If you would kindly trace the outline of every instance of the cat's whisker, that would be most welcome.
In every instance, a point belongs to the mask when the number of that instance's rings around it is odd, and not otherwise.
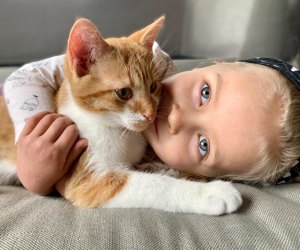
[[[143,76],[148,73],[149,70],[147,70],[148,66],[147,64],[144,68],[138,67],[139,68],[133,67],[133,66],[137,64],[139,65],[143,64],[144,66],[144,57],[148,56],[147,55],[147,53],[138,54],[134,52],[131,55],[131,59],[135,61],[135,63],[131,63],[130,62],[129,67],[131,74],[137,76],[140,81],[143,81],[144,77]],[[142,70],[144,71],[141,71]]]
[[[159,114],[157,115],[156,115],[155,119],[160,119],[168,116],[166,115],[168,114]]]
[[[125,136],[127,131],[130,131],[126,128],[124,128],[124,130],[122,134],[121,133],[121,138],[120,139],[126,139],[126,137]],[[124,137],[125,138],[123,138],[123,137]]]
[[[156,57],[152,57],[151,63],[155,63],[155,61]],[[161,62],[161,61],[160,60],[160,62]]]
[[[162,56],[160,59],[161,60],[157,62],[155,66],[157,66],[164,60],[166,60],[166,58]],[[153,57],[152,61],[154,62],[155,57]]]
[[[171,69],[172,66],[169,62],[166,66],[162,67],[160,67],[157,71],[157,72],[164,71],[166,72],[167,71],[170,69]]]
[[[168,107],[165,107],[159,106],[157,109],[158,114],[159,113],[164,111],[169,112],[167,111],[171,108]]]
[[[170,109],[167,107],[165,107],[159,106],[157,109],[157,111],[168,110]]]
[[[143,62],[143,58],[146,56],[146,52],[139,54],[138,56],[137,53],[134,52],[133,55],[136,59],[138,62]]]
[[[141,58],[147,56],[148,52],[148,50],[146,53],[146,51],[142,53],[138,56]]]
[[[156,67],[157,66],[158,68],[157,69],[155,68],[153,74],[155,78],[158,76],[161,78],[161,77],[165,75],[166,72],[170,69],[170,65],[164,66],[166,67],[158,67],[159,65],[158,63],[155,67]]]
[[[160,112],[160,110],[158,110],[157,113],[157,115],[168,115],[168,112]]]
[[[165,58],[161,58],[160,61],[159,61],[155,63],[155,67],[159,65],[164,59]],[[152,61],[154,63],[155,56],[154,58],[153,56]]]
[[[163,72],[167,70],[167,68],[166,67],[163,67],[159,68],[160,69],[154,71],[153,74],[154,77],[161,76],[161,72]]]
[[[158,67],[154,73],[159,73],[160,71],[164,71],[170,68],[168,67],[170,66],[165,66],[163,67],[159,66],[159,69]]]

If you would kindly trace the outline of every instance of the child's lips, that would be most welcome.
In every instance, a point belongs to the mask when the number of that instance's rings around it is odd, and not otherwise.
[[[158,138],[159,136],[159,131],[160,127],[164,125],[165,119],[167,118],[168,114],[165,114],[166,105],[168,105],[169,100],[168,95],[168,91],[164,88],[162,88],[161,94],[157,109],[157,113],[156,117],[154,121],[154,125],[157,136]]]
[[[161,93],[157,108],[158,113],[160,109],[163,102],[163,98],[164,99],[166,95],[166,91],[163,87],[161,90]]]
[[[156,115],[155,120],[153,122],[154,127],[156,135],[158,136],[158,129],[159,115]]]
[[[162,102],[163,102],[163,99],[165,95],[165,92],[163,88],[162,88],[160,97],[157,107],[157,112],[154,122],[154,126],[157,137],[158,135],[158,123],[160,114],[159,114]]]
[[[158,138],[158,117],[154,122],[155,130],[157,136]]]

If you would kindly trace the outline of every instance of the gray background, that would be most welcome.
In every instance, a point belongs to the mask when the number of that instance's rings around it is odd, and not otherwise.
[[[295,56],[299,48],[300,24],[300,0],[294,0],[160,0],[12,0],[0,0],[0,65],[16,65],[62,53],[64,51],[69,31],[75,19],[80,16],[91,19],[98,26],[104,37],[126,35],[146,25],[162,14],[166,14],[166,24],[158,39],[162,47],[175,58],[234,58],[258,56],[268,56],[279,57],[283,59],[290,59]]]

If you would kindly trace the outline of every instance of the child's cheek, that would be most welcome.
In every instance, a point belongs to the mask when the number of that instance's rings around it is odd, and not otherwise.
[[[176,169],[184,171],[188,171],[192,170],[190,168],[191,164],[189,159],[185,152],[180,149],[178,149],[174,148],[173,150],[169,150],[164,154],[162,156],[161,160],[167,164],[168,165]]]

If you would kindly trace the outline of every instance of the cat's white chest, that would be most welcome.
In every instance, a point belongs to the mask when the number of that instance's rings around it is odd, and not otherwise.
[[[106,168],[114,168],[127,167],[139,162],[143,156],[145,151],[146,143],[144,139],[140,133],[130,131],[114,127],[98,126],[92,134],[91,131],[83,131],[86,129],[81,129],[83,135],[89,140],[89,144],[90,162],[91,167],[95,166],[99,167],[102,166]]]
[[[88,167],[101,171],[114,168],[127,167],[139,162],[142,158],[144,154],[146,146],[146,142],[141,133],[128,130],[119,126],[117,120],[119,115],[114,112],[93,113],[85,110],[75,103],[72,97],[68,104],[58,108],[59,113],[67,116],[76,123],[82,138],[88,139],[89,146],[88,147]]]

